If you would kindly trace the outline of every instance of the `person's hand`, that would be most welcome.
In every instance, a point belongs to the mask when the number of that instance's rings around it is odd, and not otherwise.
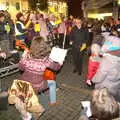
[[[63,62],[58,63],[61,65],[59,66],[63,66]]]
[[[5,60],[7,56],[5,52],[1,52],[0,55],[0,57],[4,58]]]
[[[23,52],[22,57],[25,58],[29,58],[30,57],[29,50],[27,49]]]
[[[15,102],[15,106],[17,110],[21,113],[21,111],[24,111],[25,110],[25,106],[22,100],[21,101],[19,97],[16,97]]]
[[[69,44],[72,45],[73,43],[71,40]]]
[[[24,34],[27,34],[28,32],[29,31],[25,31]]]
[[[25,50],[22,55],[22,58],[26,58],[27,54],[27,51]]]

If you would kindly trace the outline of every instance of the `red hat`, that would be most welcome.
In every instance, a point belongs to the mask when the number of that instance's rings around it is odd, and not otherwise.
[[[24,15],[20,12],[16,15],[17,20],[21,19],[19,18],[23,16]]]

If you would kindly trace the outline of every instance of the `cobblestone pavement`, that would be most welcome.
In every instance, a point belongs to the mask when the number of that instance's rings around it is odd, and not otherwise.
[[[70,59],[69,59],[65,60],[67,61],[64,66],[60,72],[57,77],[57,81],[58,85],[60,88],[57,92],[57,96],[59,103],[59,104],[53,107],[48,107],[48,108],[44,114],[40,118],[40,120],[78,120],[80,113],[81,108],[80,106],[80,102],[84,100],[89,100],[90,98],[91,90],[88,89],[84,83],[86,71],[87,58],[85,58],[84,62],[85,62],[83,67],[84,67],[83,75],[81,76],[76,75],[78,74],[73,74],[72,71],[73,69],[72,64]],[[14,106],[9,106],[8,110],[6,111],[0,111],[0,120],[20,120],[20,115],[17,110],[16,110]],[[9,87],[12,82],[12,80],[17,78],[19,75],[19,73],[5,78],[1,81],[5,81],[2,84],[3,87],[6,83],[7,81],[7,87]],[[68,57],[70,58],[70,56]]]

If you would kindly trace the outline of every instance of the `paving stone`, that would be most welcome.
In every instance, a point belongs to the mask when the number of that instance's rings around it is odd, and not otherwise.
[[[78,120],[80,113],[80,108],[81,110],[80,103],[83,100],[89,100],[90,98],[90,94],[88,94],[92,91],[88,89],[84,83],[85,78],[85,74],[86,68],[87,59],[86,57],[84,62],[86,62],[84,68],[84,74],[81,76],[76,75],[78,74],[74,74],[72,73],[73,67],[70,61],[72,60],[68,60],[66,61],[64,66],[60,73],[57,76],[57,83],[60,88],[62,88],[57,91],[57,98],[59,102],[60,100],[60,104],[53,107],[48,107],[48,108],[45,113],[41,116],[39,120]],[[7,111],[0,111],[0,120],[20,120],[20,115],[18,111],[16,110],[14,106],[9,106]],[[10,87],[10,84],[11,86],[13,80],[19,78],[20,74],[18,73],[15,74],[7,77],[6,77],[0,80],[4,81],[3,82],[3,86]],[[48,92],[46,95],[48,99]],[[65,85],[62,85],[63,84]]]

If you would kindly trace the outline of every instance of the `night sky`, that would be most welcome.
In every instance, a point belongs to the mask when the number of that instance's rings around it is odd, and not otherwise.
[[[82,15],[81,5],[81,1],[83,0],[67,0],[68,2],[68,15],[72,15],[76,17],[77,16],[82,16],[83,14]]]

